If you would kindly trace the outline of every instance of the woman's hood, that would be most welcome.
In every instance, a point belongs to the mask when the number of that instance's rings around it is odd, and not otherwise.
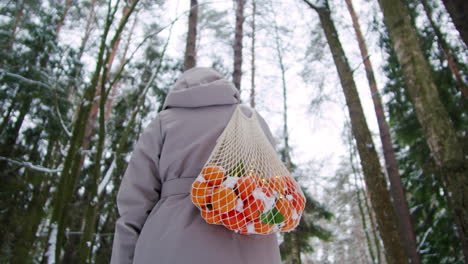
[[[223,76],[211,68],[199,67],[195,67],[184,72],[174,85],[174,87],[169,91],[162,110],[173,107],[198,107],[215,105],[234,104],[239,103],[239,92],[231,82],[223,78]]]

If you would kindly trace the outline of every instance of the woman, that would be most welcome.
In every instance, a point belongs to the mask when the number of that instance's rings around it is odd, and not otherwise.
[[[273,264],[280,263],[280,258],[277,238],[275,234],[267,235],[244,235],[238,234],[220,225],[212,225],[205,222],[200,215],[199,209],[192,204],[190,197],[190,186],[200,172],[214,147],[217,139],[225,128],[235,108],[240,103],[238,90],[213,69],[197,67],[187,71],[182,75],[168,95],[161,111],[143,132],[136,145],[121,184],[117,197],[117,204],[120,216],[116,223],[111,264],[129,263],[140,264],[212,264],[216,263],[229,264]],[[258,115],[263,129],[274,146],[274,141],[270,131],[264,120]],[[252,114],[248,108],[241,108],[246,115]]]

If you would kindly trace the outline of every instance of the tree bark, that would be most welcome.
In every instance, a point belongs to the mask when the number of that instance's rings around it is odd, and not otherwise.
[[[338,33],[332,21],[330,11],[327,4],[323,7],[317,7],[306,0],[303,0],[306,4],[317,12],[336,66],[346,100],[351,121],[352,131],[356,141],[365,180],[373,207],[376,214],[380,233],[384,242],[386,259],[389,264],[398,264],[409,263],[402,244],[403,240],[397,230],[397,219],[389,194],[385,177],[381,170],[379,159],[373,143],[371,134],[366,122],[364,114],[353,78],[352,72],[338,37]]]
[[[95,13],[95,7],[97,0],[92,0],[89,13],[87,19],[84,36],[83,36],[80,47],[78,55],[78,60],[82,59],[81,58],[88,41],[91,31],[92,27],[91,26],[94,19]]]
[[[58,22],[56,29],[56,37],[58,37],[61,29],[64,23],[64,21],[66,17],[71,6],[71,4],[72,0],[66,0],[65,3],[65,8]]]
[[[442,0],[448,12],[449,13],[456,28],[459,32],[462,39],[468,48],[468,1],[464,0]]]
[[[349,138],[348,143],[349,147],[350,159],[350,163],[352,171],[355,177],[355,188],[356,196],[359,212],[361,218],[362,228],[365,234],[367,246],[372,263],[376,263],[376,258],[373,250],[366,219],[366,215],[364,212],[364,208],[362,203],[361,194],[361,188],[358,184],[358,174],[361,173],[359,169],[355,167],[354,158],[356,150],[351,138]],[[364,199],[366,199],[365,194],[364,195]],[[377,262],[378,263],[381,261]]]
[[[197,35],[198,5],[198,0],[191,0],[191,7],[189,15],[188,31],[186,45],[185,58],[184,67],[184,71],[185,71],[196,66],[196,39]]]
[[[436,24],[432,17],[432,8],[429,3],[425,0],[421,0],[421,4],[422,4],[429,21],[434,32],[436,36],[438,44],[440,48],[445,56],[447,60],[448,66],[455,78],[460,90],[465,98],[468,99],[468,88],[463,79],[462,74],[461,74],[454,56],[453,56],[447,43],[439,28]]]
[[[252,0],[252,21],[251,25],[252,31],[251,54],[251,87],[250,102],[250,106],[255,109],[255,70],[256,72],[255,63],[255,40],[256,34],[255,36],[256,26],[255,22],[256,12],[256,4],[255,0]]]
[[[234,61],[233,82],[236,88],[240,91],[241,87],[242,65],[242,45],[243,33],[244,11],[244,5],[246,0],[236,0],[237,5],[236,12],[235,40],[234,41]]]
[[[99,102],[99,118],[98,141],[97,152],[95,158],[93,172],[91,176],[89,195],[89,200],[87,205],[86,216],[84,223],[83,233],[78,254],[79,254],[80,263],[89,263],[89,258],[91,250],[91,245],[94,244],[94,236],[97,210],[99,203],[98,195],[97,194],[99,181],[101,177],[101,161],[104,150],[105,132],[105,116],[106,94],[105,89],[106,77],[104,74],[103,81],[100,88],[102,97],[101,95]]]
[[[404,242],[405,249],[408,256],[413,264],[421,264],[421,258],[417,250],[417,246],[416,237],[405,194],[405,191],[402,185],[397,160],[392,145],[392,141],[389,127],[386,121],[384,110],[378,90],[372,66],[367,49],[366,43],[361,31],[358,19],[353,7],[352,0],[345,0],[352,19],[353,25],[359,45],[360,52],[362,57],[372,97],[377,120],[383,149],[386,168],[390,184],[390,192],[397,217],[399,230]]]
[[[122,35],[122,31],[118,36],[114,44],[111,49],[109,59],[108,57],[107,63],[105,68],[107,70],[103,72],[99,78],[95,94],[95,98],[99,98],[99,100],[93,100],[91,111],[88,120],[85,131],[85,135],[82,146],[85,150],[89,148],[91,140],[91,138],[94,134],[96,123],[100,102],[103,96],[106,96],[101,94],[101,89],[97,89],[104,85],[103,79],[109,80],[110,72],[112,68],[114,59],[116,55],[119,48]],[[129,6],[125,6],[122,13],[122,20],[128,15],[129,10]]]
[[[369,203],[370,201],[368,191],[366,190],[364,197],[364,205],[367,213],[369,217],[369,220],[371,227],[374,243],[376,251],[377,263],[381,263],[382,258],[384,258],[383,253],[381,250],[380,239],[379,240],[378,230],[376,226],[376,219],[375,214],[371,209]],[[362,177],[360,179],[362,182]]]
[[[10,50],[11,50],[15,41],[16,37],[17,30],[18,26],[19,25],[23,15],[24,10],[25,0],[21,0],[19,3],[19,6],[16,12],[15,19],[14,23],[12,28],[11,37],[7,45],[7,49]]]
[[[133,24],[130,31],[129,32],[126,45],[125,45],[123,53],[120,60],[120,63],[118,73],[122,72],[125,65],[127,61],[127,55],[128,49],[130,45],[135,26],[137,23],[137,17],[134,18]],[[106,103],[105,114],[105,120],[107,121],[110,115],[112,109],[112,105],[115,97],[116,96],[119,84],[119,80],[117,80],[117,81],[113,83],[112,88],[111,86],[110,96]]]
[[[432,79],[430,66],[419,46],[416,33],[410,21],[408,12],[401,1],[378,0],[384,15],[384,21],[389,32],[399,62],[402,68],[408,91],[414,106],[417,118],[421,126],[432,155],[447,187],[449,197],[453,202],[454,217],[458,218],[458,228],[461,235],[462,248],[466,259],[468,260],[468,165],[465,157],[468,153],[464,153],[456,132],[447,112],[442,103],[436,86]]]

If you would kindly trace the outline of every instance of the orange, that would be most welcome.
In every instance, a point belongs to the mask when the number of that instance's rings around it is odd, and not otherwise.
[[[249,233],[246,227],[242,228],[239,230],[239,233],[245,235],[249,234]]]
[[[224,186],[219,186],[221,187],[216,187],[213,192],[211,199],[211,203],[214,211],[215,210],[216,210],[223,214],[228,212],[234,209],[236,205],[237,200],[237,196],[233,190],[229,188]]]
[[[293,198],[291,202],[293,206],[296,210],[298,214],[301,214],[305,207],[305,205],[306,201],[304,196],[301,193],[297,192],[296,192],[291,193],[291,194]]]
[[[286,199],[286,197],[282,196],[280,196],[276,202],[276,207],[280,213],[284,216],[285,220],[289,219],[292,215],[292,211],[293,207],[291,202]]]
[[[267,179],[263,178],[259,178],[258,181],[258,185],[262,187],[269,187],[269,183]]]
[[[273,229],[274,225],[269,225],[264,223],[260,221],[255,221],[254,224],[254,228],[255,232],[262,234],[268,234],[273,232]]]
[[[236,187],[239,194],[240,198],[244,200],[248,198],[257,187],[257,183],[254,177],[241,177],[236,184]]]
[[[265,193],[267,197],[272,197],[272,193],[270,189],[265,187],[263,187],[261,188],[263,193]]]
[[[253,178],[257,181],[260,181],[262,178],[257,172],[251,171],[248,173],[248,177],[252,177]]]
[[[207,183],[205,182],[195,181],[192,185],[191,196],[192,202],[196,205],[200,207],[205,205],[210,202],[210,189]]]
[[[205,219],[206,222],[210,224],[221,224],[222,221],[220,213],[214,210],[204,209],[201,210],[201,215],[203,219]]]
[[[291,193],[296,192],[297,188],[296,184],[293,178],[286,176],[281,176],[281,178],[285,184],[286,192],[286,193],[290,194]]]
[[[269,179],[268,180],[268,187],[273,191],[275,191],[281,194],[284,194],[285,192],[286,187],[286,183],[284,180],[283,176],[276,176]]]
[[[299,219],[293,219],[292,218],[288,219],[288,220],[284,222],[284,226],[279,230],[283,231],[291,231],[298,225],[299,221]]]
[[[222,221],[225,226],[229,229],[234,230],[240,230],[247,227],[246,226],[247,222],[244,214],[243,213],[236,210],[232,210],[222,215]]]
[[[244,204],[244,208],[243,206],[244,211],[244,215],[248,218],[254,220],[252,219],[257,219],[264,210],[265,209],[265,205],[263,201],[258,199],[253,198],[255,197],[250,197]]]
[[[220,185],[223,181],[225,177],[225,170],[221,166],[213,165],[215,164],[211,164],[206,166],[202,169],[201,173],[208,183],[208,185],[212,186],[216,186]]]

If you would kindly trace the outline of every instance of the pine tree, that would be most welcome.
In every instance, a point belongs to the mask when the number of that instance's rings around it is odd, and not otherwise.
[[[83,99],[80,104],[71,139],[70,144],[60,177],[60,181],[53,200],[53,213],[51,219],[51,230],[56,229],[55,260],[56,263],[61,263],[61,255],[65,232],[65,228],[68,222],[67,215],[65,208],[71,200],[73,192],[66,192],[67,189],[75,187],[83,158],[79,150],[82,145],[87,122],[91,109],[99,78],[104,68],[104,64],[108,61],[110,55],[109,51],[105,52],[106,43],[106,39],[109,33],[113,21],[113,17],[119,6],[111,7],[109,1],[107,17],[101,40],[96,66],[89,86],[85,88]],[[135,8],[139,0],[135,0],[130,6],[130,10],[124,18],[120,22],[110,42],[110,46],[114,46],[121,32],[124,28],[127,22],[129,17]]]
[[[338,34],[333,22],[328,4],[328,1],[321,1],[320,5],[314,5],[309,1],[303,0],[309,7],[318,13],[322,27],[324,31],[339,75],[344,95],[346,100],[351,121],[353,135],[355,137],[365,181],[377,220],[380,234],[384,243],[386,260],[389,264],[398,263],[408,263],[408,259],[402,246],[402,238],[397,230],[396,217],[387,188],[386,180],[384,175],[381,170],[380,162],[372,140],[371,134],[367,125],[355,84],[353,78],[351,69],[348,63],[339,39]]]
[[[190,5],[190,9],[188,23],[188,30],[186,44],[185,56],[184,71],[185,71],[196,66],[196,47],[197,31],[198,9],[198,0],[191,0]]]
[[[416,239],[411,217],[405,195],[405,191],[402,186],[401,179],[395,154],[393,150],[391,135],[385,116],[381,98],[378,90],[376,81],[364,38],[361,32],[360,26],[351,0],[345,0],[353,22],[353,26],[355,31],[364,65],[373,101],[379,129],[384,155],[386,169],[390,184],[390,192],[397,217],[400,234],[403,238],[406,252],[412,263],[417,264],[421,264],[421,258],[417,251]]]
[[[252,0],[252,11],[251,32],[251,85],[250,102],[250,106],[255,109],[255,76],[256,72],[255,59],[255,50],[256,30],[256,23],[255,19],[257,10],[256,5],[256,1]]]
[[[37,229],[45,212],[43,205],[47,199],[57,166],[60,159],[54,152],[66,134],[65,123],[69,122],[65,113],[72,107],[66,96],[69,88],[66,84],[72,74],[70,69],[76,66],[76,52],[73,48],[57,45],[57,34],[52,25],[57,25],[57,19],[50,10],[56,10],[56,6],[51,4],[50,9],[39,9],[40,2],[32,1],[23,1],[19,4],[20,10],[6,8],[6,14],[11,14],[12,21],[7,21],[0,26],[9,28],[10,22],[15,24],[13,32],[2,39],[1,46],[8,46],[10,50],[2,49],[1,94],[8,96],[1,99],[8,110],[2,119],[0,141],[0,161],[2,184],[0,192],[1,207],[6,209],[1,215],[1,254],[4,261],[18,263],[28,262]],[[14,32],[19,30],[26,34],[16,35]]]
[[[420,47],[415,29],[411,23],[407,9],[401,1],[380,0],[379,3],[384,15],[384,20],[405,78],[406,88],[415,108],[415,112],[436,165],[441,174],[447,190],[461,238],[465,258],[468,258],[468,208],[464,205],[468,204],[468,165],[465,159],[466,154],[462,148],[462,145],[447,111],[443,105],[437,87],[432,79],[430,66]]]
[[[436,166],[423,135],[421,126],[418,122],[412,102],[406,89],[402,70],[390,41],[384,30],[379,30],[381,34],[381,43],[388,55],[384,69],[388,79],[384,91],[389,99],[387,105],[391,128],[394,135],[394,145],[396,150],[403,182],[408,192],[408,201],[414,221],[418,244],[423,263],[462,263],[462,254],[460,244],[458,240],[452,212],[449,207],[447,194],[442,179],[441,173]],[[436,35],[432,33],[430,22],[422,28],[417,28],[419,43],[426,57],[437,65],[432,65],[431,77],[433,77],[444,104],[457,131],[462,131],[466,125],[467,119],[462,117],[460,110],[466,108],[457,88],[457,84],[447,64],[443,63],[446,58],[435,40]],[[411,1],[408,5],[413,26],[417,15],[426,16],[417,12],[419,1]]]
[[[455,26],[459,32],[461,37],[465,44],[468,48],[468,18],[467,14],[468,6],[468,2],[463,0],[442,0],[446,8],[450,15]]]
[[[242,39],[243,41],[243,34],[244,12],[244,8],[246,0],[236,0],[236,18],[235,35],[233,49],[234,47],[234,65],[233,69],[234,69],[232,77],[235,87],[240,91],[241,87],[242,67],[242,63],[243,59],[242,54],[243,44]]]

